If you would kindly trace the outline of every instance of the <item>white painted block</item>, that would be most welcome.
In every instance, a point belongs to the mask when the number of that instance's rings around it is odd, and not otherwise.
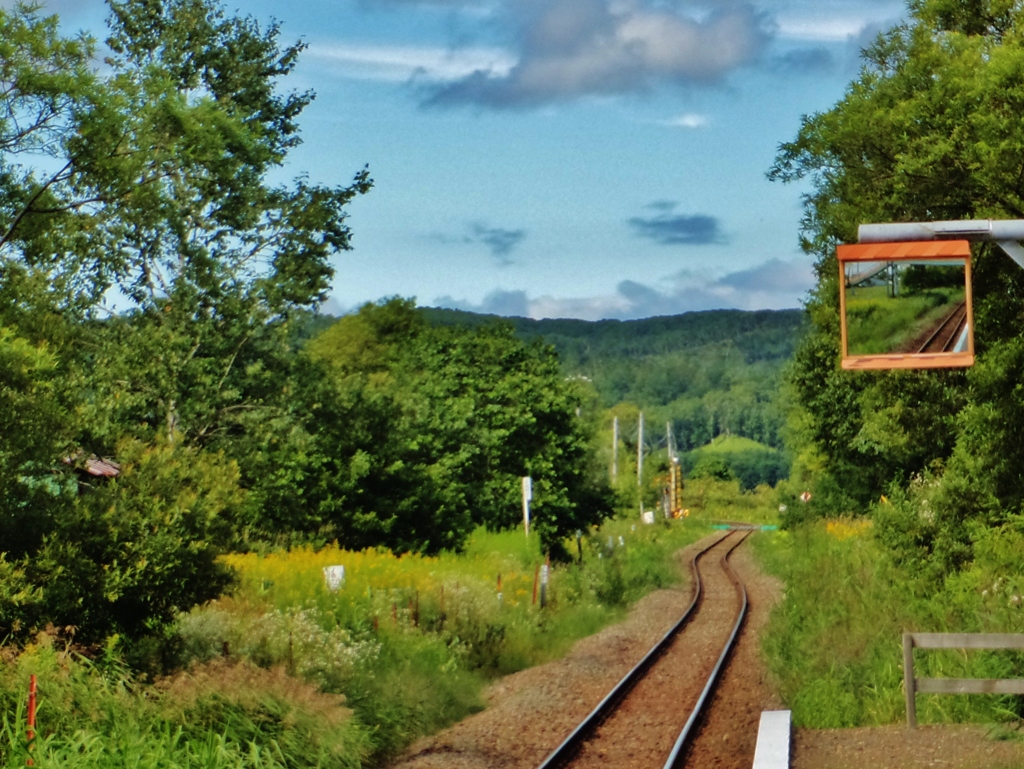
[[[323,572],[326,584],[330,591],[336,591],[345,584],[345,569],[344,565],[331,565],[323,568]]]
[[[791,711],[787,710],[780,711],[766,711],[762,712],[760,721],[753,765],[753,769],[790,769],[791,715]]]

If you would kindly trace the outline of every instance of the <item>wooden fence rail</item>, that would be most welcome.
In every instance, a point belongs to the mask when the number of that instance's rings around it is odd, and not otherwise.
[[[1024,694],[1024,679],[989,679],[915,678],[913,667],[913,648],[934,649],[1024,649],[1024,634],[914,633],[903,633],[904,672],[907,722],[910,729],[917,726],[915,693],[970,694],[986,693],[999,694]]]

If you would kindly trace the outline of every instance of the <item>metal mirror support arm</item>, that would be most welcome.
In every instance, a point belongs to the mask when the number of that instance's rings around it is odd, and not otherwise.
[[[1010,220],[995,220],[991,219],[905,223],[861,224],[858,229],[858,240],[861,244],[952,239],[963,239],[971,241],[994,242],[1020,266],[1024,269],[1024,248],[1020,243],[1024,238],[1024,219]]]

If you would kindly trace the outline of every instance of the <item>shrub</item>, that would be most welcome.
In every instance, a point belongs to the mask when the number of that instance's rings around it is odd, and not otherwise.
[[[0,590],[0,634],[10,633],[23,639],[47,624],[77,627],[77,639],[94,644],[115,633],[130,638],[160,634],[179,612],[219,595],[231,579],[230,570],[216,560],[230,514],[240,500],[236,467],[215,455],[173,445],[148,446],[135,441],[121,444],[122,475],[97,484],[64,507],[55,517],[38,550],[0,567],[15,584]]]
[[[194,668],[148,687],[132,677],[111,647],[94,663],[65,648],[55,646],[51,637],[43,635],[20,655],[7,651],[0,672],[0,766],[24,766],[28,754],[25,739],[25,696],[30,672],[39,676],[38,734],[31,754],[36,766],[45,769],[245,769],[357,769],[368,752],[369,738],[338,696],[320,693],[316,687],[285,675],[283,670],[264,670],[247,663],[218,661]]]
[[[277,666],[332,693],[342,694],[371,738],[371,763],[383,762],[421,735],[431,733],[482,707],[481,693],[486,680],[562,656],[573,642],[621,616],[625,606],[651,589],[678,581],[680,573],[671,553],[707,532],[703,526],[677,522],[646,526],[630,520],[616,520],[582,537],[582,562],[553,566],[546,608],[533,604],[531,592],[536,568],[543,560],[535,533],[528,539],[520,532],[490,533],[478,528],[462,555],[395,555],[384,550],[345,551],[335,546],[224,557],[240,574],[236,594],[183,614],[176,623],[186,661],[210,661],[226,653],[268,668]],[[322,568],[333,563],[346,565],[345,585],[335,592],[325,589]],[[501,574],[501,598],[496,578]]]
[[[359,769],[369,748],[368,734],[352,721],[352,712],[344,706],[344,696],[322,693],[316,686],[287,675],[283,668],[263,669],[245,661],[217,660],[192,668],[160,683],[157,688],[161,695],[159,705],[160,715],[176,727],[191,741],[202,742],[213,732],[233,744],[267,747],[288,767],[336,767],[340,769]]]

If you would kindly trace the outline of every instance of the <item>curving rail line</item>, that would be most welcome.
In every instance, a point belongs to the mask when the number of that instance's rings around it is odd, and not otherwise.
[[[918,352],[947,352],[952,351],[961,332],[967,315],[966,300],[957,305],[953,309],[921,346]]]
[[[630,670],[598,705],[540,765],[537,769],[560,769],[572,761],[582,746],[591,738],[595,731],[616,709],[629,693],[664,653],[693,616],[701,601],[703,590],[703,581],[697,563],[707,552],[732,536],[736,539],[721,558],[721,565],[737,591],[741,606],[729,637],[664,765],[664,769],[677,769],[681,767],[687,750],[696,734],[696,727],[723,668],[734,646],[746,615],[748,602],[745,587],[728,563],[729,555],[750,535],[750,530],[732,530],[695,554],[690,563],[695,587],[693,599],[681,617],[636,665]]]

